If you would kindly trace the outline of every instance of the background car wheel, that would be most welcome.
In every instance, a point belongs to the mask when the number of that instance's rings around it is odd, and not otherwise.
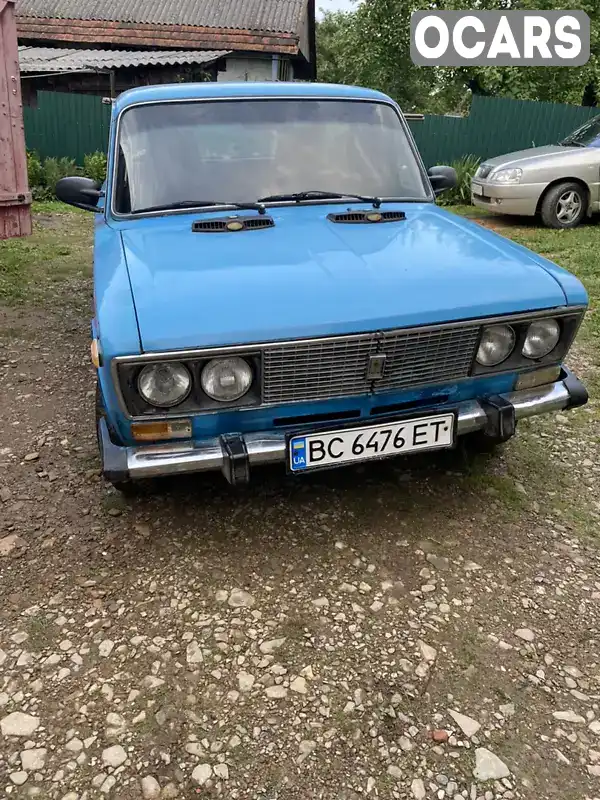
[[[101,417],[105,417],[105,412],[102,401],[102,396],[98,382],[96,388],[95,413],[95,419],[97,439],[98,448],[101,461],[102,463],[102,451],[100,446],[100,442],[98,430],[98,424]],[[137,494],[138,485],[132,482],[117,482],[111,481],[111,485],[118,491],[127,496],[132,496]]]
[[[587,193],[580,184],[573,182],[563,182],[549,189],[543,199],[540,210],[542,221],[546,226],[558,229],[573,228],[580,224],[587,212]]]

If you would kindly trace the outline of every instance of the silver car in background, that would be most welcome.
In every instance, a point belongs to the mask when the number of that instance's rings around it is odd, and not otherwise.
[[[558,144],[527,149],[488,159],[480,165],[471,182],[472,204],[498,214],[533,216],[539,216],[545,226],[555,228],[574,228],[586,217],[600,210],[600,115],[587,122]]]

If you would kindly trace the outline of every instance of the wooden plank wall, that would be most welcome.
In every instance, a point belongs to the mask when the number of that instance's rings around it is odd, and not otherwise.
[[[18,56],[17,33],[14,12],[14,0],[0,0],[0,239],[29,235],[31,231],[31,198],[28,187],[26,154]]]

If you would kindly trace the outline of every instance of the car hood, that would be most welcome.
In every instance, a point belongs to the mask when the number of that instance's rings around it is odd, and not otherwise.
[[[485,160],[485,164],[495,167],[520,168],[526,168],[530,166],[543,167],[547,164],[569,163],[589,160],[591,149],[579,147],[555,145],[548,145],[513,152]]]
[[[143,350],[149,352],[348,333],[436,323],[559,306],[566,302],[559,280],[537,263],[532,252],[432,204],[403,204],[406,220],[382,224],[335,224],[326,218],[332,206],[308,206],[271,209],[275,228],[232,233],[192,233],[191,224],[196,217],[188,214],[142,219],[122,224],[121,230]]]

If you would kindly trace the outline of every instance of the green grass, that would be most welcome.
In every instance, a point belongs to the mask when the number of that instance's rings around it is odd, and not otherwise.
[[[33,234],[29,237],[0,241],[0,304],[13,305],[39,302],[44,296],[52,294],[57,285],[68,279],[90,275],[91,269],[91,246],[92,218],[90,214],[70,208],[56,201],[33,203]]]

